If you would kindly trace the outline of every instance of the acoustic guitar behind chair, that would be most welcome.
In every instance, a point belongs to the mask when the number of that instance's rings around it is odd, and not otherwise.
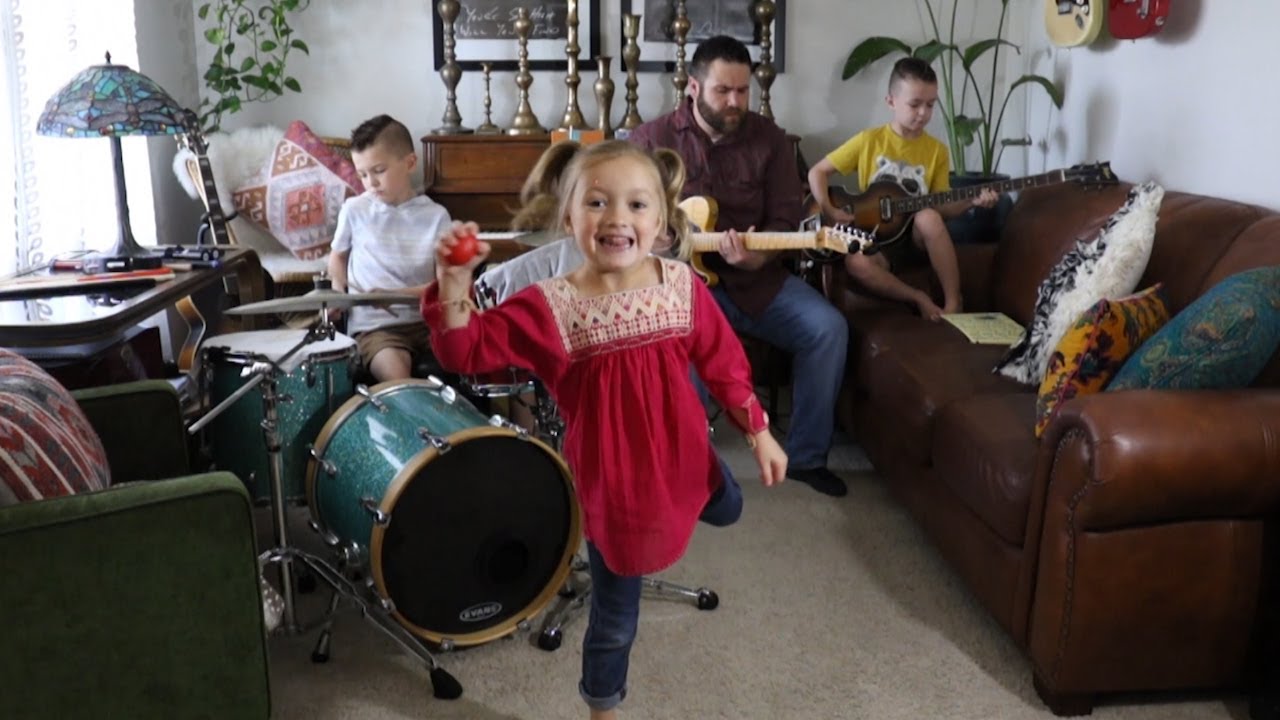
[[[811,232],[752,232],[739,234],[747,250],[760,251],[789,250],[807,250],[828,251],[844,254],[861,251],[873,243],[872,236],[858,230],[842,227],[823,227]],[[717,274],[705,266],[702,260],[702,253],[718,251],[723,232],[691,232],[690,239],[693,251],[691,263],[695,271],[710,286],[716,285],[719,279]],[[692,196],[682,201],[679,205],[693,226],[702,229],[715,227],[718,213],[718,206],[713,198],[701,196]]]
[[[874,182],[862,194],[852,195],[833,185],[829,190],[831,204],[853,216],[852,226],[874,236],[876,248],[884,247],[904,236],[915,212],[926,208],[943,206],[962,199],[973,199],[989,188],[999,193],[1066,182],[1073,182],[1087,186],[1102,186],[1117,183],[1108,162],[1076,165],[1064,170],[1058,170],[1036,175],[959,188],[921,196],[913,195],[891,180]],[[811,195],[806,199],[807,213],[813,214],[821,211],[820,203]],[[823,223],[835,222],[836,219],[824,214]]]

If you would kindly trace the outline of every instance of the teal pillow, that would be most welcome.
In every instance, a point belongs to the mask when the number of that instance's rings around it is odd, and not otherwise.
[[[1108,386],[1107,390],[1154,388],[1165,389],[1222,389],[1247,387],[1261,371],[1280,345],[1280,266],[1269,266],[1246,271],[1227,277],[1175,316],[1128,359]]]

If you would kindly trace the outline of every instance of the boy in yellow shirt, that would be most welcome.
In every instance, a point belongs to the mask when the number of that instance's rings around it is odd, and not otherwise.
[[[807,177],[812,195],[821,203],[823,213],[838,222],[851,223],[854,217],[832,203],[829,196],[829,178],[834,171],[846,175],[856,171],[862,192],[873,182],[891,179],[913,196],[948,191],[950,166],[948,147],[925,131],[938,98],[937,76],[927,62],[911,56],[898,61],[892,70],[886,102],[893,112],[889,124],[861,131],[812,167]],[[891,245],[884,252],[870,255],[855,252],[845,257],[845,268],[861,286],[882,297],[914,304],[923,318],[937,320],[945,313],[961,312],[962,303],[956,254],[944,220],[960,214],[972,206],[994,207],[999,196],[988,188],[972,201],[962,200],[941,207],[918,210],[911,219],[910,238]],[[926,292],[913,287],[898,278],[893,272],[923,250],[940,283],[945,301],[940,308]]]

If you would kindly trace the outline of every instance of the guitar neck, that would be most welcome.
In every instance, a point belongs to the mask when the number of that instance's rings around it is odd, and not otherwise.
[[[1025,188],[1056,184],[1066,181],[1065,171],[1060,169],[1041,174],[952,189],[947,191],[920,196],[904,197],[893,202],[894,213],[912,213],[922,209],[947,205],[960,200],[977,198],[984,190],[989,188],[999,193],[1019,190]]]
[[[739,233],[747,250],[758,251],[808,249],[815,248],[816,232],[751,232],[749,233]],[[723,233],[700,233],[690,233],[690,239],[694,252],[714,252],[718,250]]]
[[[215,239],[215,243],[221,245],[230,243],[229,237],[226,227],[227,223],[224,212],[220,204],[220,200],[213,176],[212,168],[206,155],[202,153],[196,153],[208,211],[208,221]]]

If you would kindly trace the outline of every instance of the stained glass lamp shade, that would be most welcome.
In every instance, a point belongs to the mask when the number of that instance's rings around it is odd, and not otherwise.
[[[152,80],[126,66],[111,64],[109,52],[105,64],[92,66],[77,75],[48,101],[37,123],[37,132],[42,135],[72,138],[106,137],[110,139],[114,168],[118,226],[118,237],[115,247],[107,252],[107,256],[144,256],[150,253],[136,243],[130,226],[120,141],[122,135],[172,135],[188,132],[184,122],[188,116],[182,107]]]

